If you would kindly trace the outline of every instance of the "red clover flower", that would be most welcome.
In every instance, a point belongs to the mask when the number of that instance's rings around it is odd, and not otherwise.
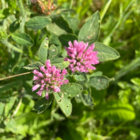
[[[51,66],[50,61],[51,60],[47,60],[46,63],[46,68],[45,70],[45,66],[41,66],[40,65],[39,70],[33,70],[34,77],[33,78],[35,85],[32,87],[32,91],[34,91],[38,89],[39,88],[40,88],[36,93],[40,96],[41,96],[43,91],[45,90],[46,91],[46,95],[45,96],[48,101],[49,97],[49,91],[60,92],[60,89],[61,85],[66,84],[69,82],[67,79],[64,79],[64,75],[68,74],[67,73],[67,70],[65,69],[62,70],[62,72],[54,66]]]
[[[85,72],[85,73],[89,72],[89,68],[90,70],[94,70],[96,69],[93,65],[97,64],[99,63],[97,55],[98,52],[97,51],[93,51],[93,50],[95,46],[96,45],[92,44],[88,47],[88,43],[81,42],[77,42],[76,39],[72,45],[72,42],[70,41],[68,42],[69,46],[70,47],[65,47],[66,50],[69,57],[64,59],[66,60],[64,61],[69,61],[70,63],[69,67],[68,68],[74,73],[76,71]]]

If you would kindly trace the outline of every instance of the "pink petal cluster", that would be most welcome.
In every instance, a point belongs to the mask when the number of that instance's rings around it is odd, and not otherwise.
[[[36,93],[40,96],[41,96],[43,91],[45,90],[46,92],[46,96],[45,94],[46,99],[49,99],[49,91],[60,92],[60,89],[61,85],[66,84],[69,82],[67,79],[64,79],[64,75],[68,74],[67,73],[67,71],[68,70],[64,69],[62,71],[58,69],[54,66],[51,66],[50,61],[51,60],[47,60],[46,63],[46,69],[45,66],[40,66],[39,70],[33,70],[34,77],[33,78],[35,84],[32,88],[32,91],[39,90]]]
[[[88,47],[88,43],[81,42],[77,42],[76,39],[73,44],[72,44],[71,40],[69,43],[68,41],[69,47],[65,47],[66,50],[69,57],[64,59],[66,60],[64,61],[68,61],[70,62],[69,69],[74,73],[76,71],[85,72],[85,73],[89,72],[89,68],[91,70],[95,70],[96,68],[92,65],[94,65],[99,63],[97,55],[98,52],[97,51],[93,51],[93,50],[95,46],[94,44],[93,44]]]

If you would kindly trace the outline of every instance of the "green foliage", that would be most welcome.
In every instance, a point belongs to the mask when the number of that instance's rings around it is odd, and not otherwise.
[[[71,102],[66,95],[60,92],[61,93],[55,93],[54,96],[56,100],[56,101],[65,115],[67,116],[71,115],[72,110],[72,106]]]
[[[66,97],[72,98],[81,93],[82,91],[83,90],[81,85],[74,83],[70,83],[63,85],[61,88],[61,89],[63,93],[63,95],[64,93]]]
[[[80,41],[89,42],[91,44],[95,42],[96,41],[97,41],[99,35],[100,27],[100,17],[99,12],[97,12],[93,14],[91,19],[88,20],[83,26],[80,31],[78,35],[78,40]]]
[[[30,46],[33,45],[33,40],[30,38],[31,37],[26,34],[20,33],[14,33],[16,34],[12,34],[12,39],[17,43],[20,45]]]
[[[0,105],[0,140],[22,140],[26,139],[33,140],[50,140],[54,139],[59,140],[106,140],[104,139],[116,140],[120,139],[127,140],[140,140],[140,131],[139,127],[140,123],[140,74],[139,70],[140,62],[140,40],[139,42],[140,30],[139,7],[140,3],[139,0],[124,0],[118,1],[108,0],[81,0],[77,1],[61,0],[53,1],[57,9],[50,11],[51,15],[42,15],[31,9],[30,0],[0,0],[0,55]],[[43,97],[38,97],[35,92],[31,91],[33,83],[32,72],[27,72],[38,68],[43,65],[48,58],[51,62],[51,64],[62,70],[69,67],[69,62],[65,61],[66,53],[64,47],[68,47],[68,42],[76,40],[88,42],[90,44],[95,43],[95,51],[98,51],[98,55],[100,63],[96,66],[96,71],[89,70],[88,74],[81,73],[77,72],[73,74],[69,71],[66,77],[70,83],[61,86],[61,93],[50,93],[49,100],[46,100],[43,92]],[[40,11],[44,6],[40,4]],[[12,76],[11,79],[7,77]]]
[[[38,69],[39,66],[42,66],[42,63],[38,62],[37,63],[33,63],[23,67],[24,68],[30,70]]]
[[[85,80],[84,76],[80,75],[76,75],[75,73],[74,78],[77,82],[78,81],[85,81]]]
[[[41,44],[39,49],[38,54],[39,57],[41,62],[44,64],[47,59],[48,55],[48,51],[49,47],[48,49],[49,42],[48,39],[45,39]]]
[[[38,114],[40,114],[44,112],[50,105],[52,103],[53,97],[54,96],[50,96],[49,98],[50,99],[46,101],[46,98],[44,97],[39,100],[39,102],[38,100],[34,106],[34,110],[37,111]]]
[[[135,114],[134,109],[130,104],[122,103],[121,102],[116,100],[115,102],[115,100],[113,101],[107,102],[106,104],[102,104],[98,106],[96,106],[95,111],[94,113],[96,114],[98,118],[107,118],[117,121],[130,121],[135,119]]]
[[[64,69],[64,68],[68,67],[69,63],[68,61],[64,61],[64,58],[53,57],[55,58],[51,59],[51,64],[54,65],[60,69]]]
[[[81,99],[84,105],[88,106],[93,107],[94,103],[93,105],[93,101],[92,96],[87,92],[89,91],[83,91],[81,94]]]
[[[37,17],[32,18],[26,22],[26,27],[31,29],[36,30],[42,29],[46,27],[46,25],[51,23],[50,19],[45,17],[41,17],[37,16]]]
[[[74,40],[77,40],[77,36],[72,34],[68,34],[64,35],[60,35],[59,37],[60,41],[64,46],[68,46],[68,43],[70,39],[73,43]]]
[[[57,46],[51,45],[49,49],[49,54],[48,58],[51,59],[57,55],[58,53],[58,51],[56,47]]]
[[[95,50],[98,51],[98,55],[97,56],[99,57],[99,61],[105,61],[117,59],[120,57],[119,53],[114,49],[103,44],[98,42],[96,42],[95,45]]]
[[[90,77],[90,81],[89,81],[88,85],[97,89],[97,90],[101,90],[107,88],[108,84],[109,86],[109,81],[110,81],[107,77],[101,76],[97,76],[95,77]]]

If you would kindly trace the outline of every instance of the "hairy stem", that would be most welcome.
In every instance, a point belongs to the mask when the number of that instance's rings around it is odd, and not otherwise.
[[[30,74],[32,72],[25,72],[27,73],[18,74],[11,76],[3,78],[0,78],[0,81],[9,79],[20,76]]]

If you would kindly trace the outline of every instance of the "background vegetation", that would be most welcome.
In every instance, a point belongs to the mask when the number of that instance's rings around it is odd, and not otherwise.
[[[103,43],[114,48],[119,52],[121,57],[118,60],[101,63],[97,66],[97,70],[102,72],[109,77],[112,78],[112,81],[107,89],[98,91],[99,90],[92,89],[92,95],[94,102],[94,106],[92,109],[88,106],[83,105],[81,102],[78,103],[73,100],[73,111],[71,116],[66,118],[58,108],[54,108],[55,102],[42,114],[38,114],[32,110],[34,103],[37,99],[36,95],[32,101],[34,95],[31,91],[32,76],[22,76],[17,78],[13,78],[4,81],[0,81],[0,101],[6,104],[0,103],[0,139],[3,140],[43,140],[54,140],[52,139],[61,140],[140,140],[140,66],[140,48],[139,50],[140,42],[140,0],[122,0],[118,1],[112,0],[81,0],[77,1],[69,0],[58,0],[53,2],[59,7],[74,9],[76,11],[69,14],[79,19],[80,22],[79,29],[83,24],[95,11],[99,10],[101,17],[101,28],[99,40]],[[0,42],[0,77],[4,77],[24,72],[26,72],[26,70],[21,69],[28,59],[22,59],[22,61],[18,61],[22,57],[29,57],[36,60],[34,53],[38,49],[34,47],[32,51],[23,50],[26,52],[23,56],[18,53],[16,54],[7,48],[4,44]],[[2,8],[6,2],[7,6],[7,10],[3,11],[8,15],[13,14],[16,8],[18,12],[18,8],[13,1],[7,0],[0,0],[0,7]],[[10,24],[12,17],[6,17],[10,20],[4,24],[4,28]],[[0,9],[0,26],[2,23],[3,15]],[[27,9],[28,0],[24,0]],[[20,82],[25,80],[23,79],[29,80],[26,82]]]

